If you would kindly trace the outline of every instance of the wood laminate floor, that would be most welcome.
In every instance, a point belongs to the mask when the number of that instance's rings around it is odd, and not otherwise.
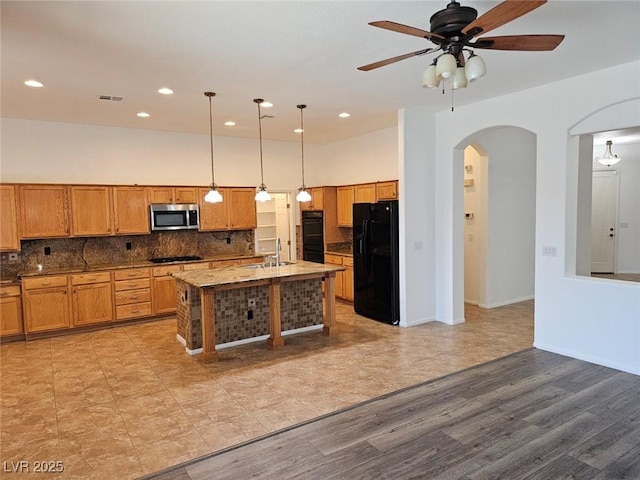
[[[531,348],[457,373],[401,390],[246,443],[145,478],[159,480],[249,479],[379,479],[480,480],[623,479],[636,480],[640,478],[640,377],[550,353]]]

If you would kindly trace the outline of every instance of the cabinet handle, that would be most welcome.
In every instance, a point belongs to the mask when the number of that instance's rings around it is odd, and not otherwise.
[[[43,282],[42,284],[43,286],[47,286],[51,285],[51,282]]]
[[[139,310],[132,310],[132,313],[135,314],[139,313]]]
[[[138,299],[138,296],[136,295],[134,295],[129,298],[133,299]]]

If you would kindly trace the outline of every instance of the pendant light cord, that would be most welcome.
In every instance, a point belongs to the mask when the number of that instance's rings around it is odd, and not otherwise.
[[[306,108],[306,105],[298,105],[300,112],[301,120],[300,118],[301,132],[301,159],[302,181],[302,188],[305,189],[306,187],[304,177],[304,132],[303,113],[303,109]]]
[[[209,100],[210,134],[210,144],[211,160],[212,182],[212,187],[215,187],[214,168],[214,143],[213,136],[212,113],[212,101],[211,99],[214,94],[212,95],[208,95]]]
[[[260,105],[261,101],[259,102],[256,101],[258,110],[259,128],[259,140],[260,154],[261,176],[261,187],[264,187],[263,170],[263,156],[262,141],[262,137],[261,118],[262,120]]]

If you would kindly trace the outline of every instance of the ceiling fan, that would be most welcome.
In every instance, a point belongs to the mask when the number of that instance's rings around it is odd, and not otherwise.
[[[483,49],[525,51],[549,51],[554,49],[564,40],[564,35],[518,35],[475,38],[528,13],[544,4],[547,0],[506,0],[478,17],[477,9],[460,5],[456,0],[452,0],[445,8],[432,15],[430,19],[430,31],[428,31],[386,20],[372,22],[368,24],[381,28],[430,40],[436,47],[424,49],[390,58],[359,67],[358,70],[368,71],[409,58],[439,51],[443,52],[428,69],[423,80],[423,86],[437,87],[441,79],[461,76],[455,69],[464,69],[466,63],[466,79],[459,78],[459,86],[466,86],[466,80],[472,81],[482,77],[487,72],[483,62],[471,49]],[[464,50],[471,53],[466,60],[463,54]]]

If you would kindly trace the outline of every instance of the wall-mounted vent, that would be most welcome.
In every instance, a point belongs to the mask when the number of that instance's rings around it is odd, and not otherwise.
[[[124,101],[124,97],[120,96],[106,95],[98,95],[98,99],[101,100],[105,101],[122,102]]]

